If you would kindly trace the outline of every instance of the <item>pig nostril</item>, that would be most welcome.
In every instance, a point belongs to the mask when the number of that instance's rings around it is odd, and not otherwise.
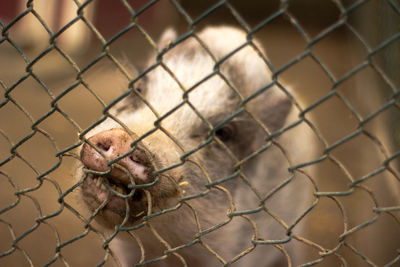
[[[96,147],[103,151],[104,152],[110,151],[109,150],[111,147],[111,142],[98,142],[97,144],[96,142]]]
[[[140,165],[140,162],[132,155],[130,155],[129,158],[132,162],[139,163]]]

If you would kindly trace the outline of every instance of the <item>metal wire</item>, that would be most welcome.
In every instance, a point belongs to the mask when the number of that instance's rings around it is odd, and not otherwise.
[[[397,165],[399,152],[395,146],[390,147],[370,126],[373,121],[389,112],[399,114],[398,86],[376,58],[387,48],[400,42],[399,30],[372,46],[348,18],[371,2],[367,0],[354,1],[346,5],[338,0],[332,1],[340,14],[336,21],[315,35],[310,34],[299,21],[291,7],[293,1],[282,1],[277,10],[254,25],[246,21],[232,1],[225,0],[217,1],[195,18],[186,10],[183,3],[173,0],[168,2],[187,25],[186,31],[162,49],[139,21],[147,12],[161,3],[156,0],[147,2],[137,10],[126,0],[119,1],[130,14],[130,22],[109,38],[105,38],[87,16],[87,8],[98,1],[92,0],[84,1],[72,0],[78,9],[74,18],[54,32],[35,8],[35,0],[28,0],[24,10],[7,23],[0,20],[1,33],[0,50],[7,44],[26,67],[17,80],[9,83],[0,80],[4,95],[0,104],[0,113],[10,107],[29,121],[29,131],[22,137],[15,136],[0,127],[1,138],[6,146],[0,160],[0,178],[15,198],[11,201],[5,198],[0,207],[0,224],[10,234],[0,253],[0,259],[12,261],[14,256],[22,254],[23,265],[29,266],[61,264],[65,266],[72,266],[64,252],[70,247],[94,234],[102,245],[103,258],[98,260],[97,265],[122,265],[108,246],[118,233],[125,232],[138,244],[141,257],[137,267],[159,262],[174,256],[182,266],[187,266],[186,259],[179,254],[185,249],[199,245],[206,249],[223,266],[228,266],[253,253],[257,246],[273,246],[286,258],[288,267],[294,264],[285,245],[296,242],[312,251],[312,256],[300,266],[315,266],[333,257],[337,266],[349,266],[355,256],[367,266],[380,266],[374,257],[357,247],[354,240],[357,234],[369,235],[368,230],[389,216],[398,233],[400,226],[400,207],[396,199],[389,203],[382,201],[377,195],[375,186],[382,175],[387,175],[399,187],[400,181]],[[112,236],[106,236],[93,225],[93,220],[104,208],[106,201],[88,216],[82,214],[80,209],[70,204],[69,198],[85,181],[89,175],[106,175],[112,172],[98,172],[84,169],[85,175],[70,187],[61,187],[57,172],[69,158],[79,158],[73,150],[85,143],[97,149],[85,135],[107,119],[112,119],[128,132],[134,141],[131,145],[132,150],[107,163],[115,169],[118,161],[136,150],[140,142],[157,131],[161,131],[179,150],[179,162],[157,170],[153,174],[157,178],[151,183],[136,186],[131,176],[130,194],[121,194],[105,182],[109,197],[113,194],[125,199],[126,203],[136,190],[143,190],[147,196],[148,208],[140,223],[134,226],[117,225]],[[152,197],[148,190],[171,171],[185,164],[192,164],[200,170],[207,180],[203,192],[181,197],[175,206],[159,211],[152,211]],[[222,70],[222,64],[245,47],[252,47],[261,57],[272,73],[271,83],[248,96],[243,96]],[[223,58],[217,59],[198,34],[197,27],[221,7],[227,9],[235,21],[247,33],[247,41]],[[188,89],[164,62],[164,56],[190,38],[195,38],[215,63],[214,70]],[[280,67],[264,56],[255,37],[261,30],[283,17],[289,22],[306,44],[303,51]],[[241,101],[240,107],[214,126],[190,101],[190,93],[213,77],[221,77]],[[298,118],[277,131],[271,131],[245,106],[274,86],[279,87],[288,97],[299,112]],[[340,28],[344,28],[359,42],[366,52],[366,56],[345,73],[338,76],[318,53],[315,48]],[[331,89],[321,97],[303,107],[299,99],[286,88],[280,77],[307,59],[316,64],[331,83]],[[219,129],[244,114],[250,116],[264,131],[267,142],[245,158],[238,159],[226,145],[214,136]],[[286,159],[289,165],[287,178],[265,193],[254,186],[241,170],[242,166],[271,147],[276,147]],[[183,94],[182,101],[167,113],[161,115],[137,89],[137,84],[156,67],[164,69],[178,85]],[[290,224],[268,207],[267,202],[294,181],[296,173],[305,175],[314,188],[312,202]],[[354,100],[343,92],[342,86],[356,77],[369,68],[391,92],[390,96],[367,114],[354,105]],[[336,215],[342,224],[342,233],[335,237],[334,247],[297,232],[296,227],[306,221],[322,202],[331,200],[338,211]],[[252,229],[251,245],[231,259],[226,259],[207,243],[204,237],[225,227],[237,218],[245,219]],[[157,55],[152,65],[134,76],[112,51],[113,45],[133,30],[137,30]],[[153,218],[174,212],[184,207],[191,210],[196,221],[197,233],[190,242],[174,247],[152,225]],[[163,122],[184,106],[188,106],[208,128],[208,137],[196,147],[189,149],[163,126]],[[153,113],[156,118],[152,129],[138,137],[116,117],[110,113],[110,109],[134,93]],[[101,51],[86,65],[80,66],[58,41],[62,35],[78,23],[83,23],[101,46]],[[322,147],[320,156],[311,161],[295,163],[286,148],[280,145],[279,137],[303,124],[309,127]],[[340,102],[342,107],[355,119],[357,125],[334,141],[328,140],[324,135],[323,127],[310,118],[312,114],[318,113],[321,107],[334,100]],[[109,102],[104,100],[87,79],[85,75],[99,65],[102,60],[107,60],[129,85],[118,97]],[[336,152],[359,138],[374,146],[380,162],[360,175],[338,156]],[[208,228],[203,228],[196,208],[192,206],[190,200],[206,197],[214,191],[218,191],[229,200],[229,211],[225,220]],[[65,98],[82,87],[102,108],[102,116],[87,126],[82,126],[62,104]],[[57,53],[74,71],[75,79],[60,92],[56,93],[36,70],[39,64],[46,61],[50,53]],[[26,16],[33,16],[49,37],[46,46],[33,57],[27,55],[25,50],[13,36],[14,29]],[[217,180],[211,178],[207,170],[193,155],[208,147],[212,143],[218,143],[235,164],[235,172],[228,176]],[[36,118],[15,95],[29,79],[34,80],[44,94],[50,99],[46,113]],[[78,135],[78,140],[66,147],[61,147],[58,140],[42,125],[55,114],[65,119]],[[342,189],[321,187],[317,177],[310,175],[306,169],[323,163],[329,164],[346,179],[346,187]],[[232,193],[224,186],[226,182],[241,180],[256,197],[260,204],[254,209],[238,210],[233,201]],[[23,151],[25,146],[40,137],[50,143],[52,156],[56,160],[48,167],[37,166]],[[287,232],[283,239],[270,239],[263,237],[251,215],[266,213]],[[357,194],[367,194],[370,216],[355,224],[349,222],[350,214],[358,211],[349,209],[343,204],[347,198]],[[145,247],[135,231],[145,228],[151,231],[164,249],[164,254],[157,258],[147,259]],[[54,220],[67,212],[78,220],[84,230],[66,240]],[[33,225],[16,229],[12,216],[20,217],[12,211],[24,206],[27,199],[33,204],[36,215]],[[57,195],[58,207],[50,212],[42,210],[43,202],[31,193],[40,192],[46,186],[51,186]],[[9,173],[8,168],[17,161],[34,173],[35,180],[33,184],[19,186],[21,178]],[[48,241],[54,245],[49,258],[42,260],[31,254],[25,242],[32,239],[38,244]],[[384,266],[397,266],[400,262],[400,250],[389,251],[392,257],[385,260]],[[55,239],[50,241],[35,237],[34,232],[47,226]],[[400,16],[400,4],[394,0],[385,0],[386,5],[395,16]],[[125,220],[130,216],[128,208]],[[376,247],[385,244],[371,244]]]

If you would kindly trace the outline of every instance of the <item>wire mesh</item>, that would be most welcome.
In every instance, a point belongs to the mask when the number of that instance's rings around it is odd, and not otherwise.
[[[163,266],[245,266],[257,264],[268,266],[397,266],[400,262],[400,224],[398,150],[399,87],[400,3],[394,0],[325,1],[312,3],[283,0],[262,4],[256,2],[250,12],[241,2],[228,0],[191,3],[187,1],[114,1],[108,5],[96,0],[67,0],[56,4],[51,11],[43,7],[43,1],[25,1],[9,19],[1,18],[0,61],[0,86],[4,93],[0,100],[0,236],[0,266]],[[222,29],[219,37],[209,41],[204,29],[216,23],[232,24],[245,38],[219,56],[213,46],[220,39],[229,38]],[[127,139],[129,148],[111,158],[93,135],[112,128],[112,135]],[[254,58],[266,65],[268,82],[250,92],[244,78],[256,70],[245,71]],[[226,95],[216,93],[206,108],[196,102],[202,90],[210,95],[217,79],[236,102],[233,108],[217,107]],[[280,116],[281,106],[276,107],[263,97],[278,90],[296,114],[286,121]],[[80,149],[102,157],[108,168],[82,167]],[[170,99],[155,100],[158,95],[146,92],[161,82],[175,85]],[[90,183],[95,183],[104,196],[96,205],[84,204],[85,190],[90,193]],[[153,178],[142,182],[123,161],[133,157],[135,164],[146,165],[146,177]],[[159,33],[167,29],[169,24],[178,29],[178,37],[158,42]],[[192,59],[193,65],[175,66],[170,58],[182,56]],[[196,56],[207,60],[208,73],[197,73]],[[259,184],[248,169],[263,169],[262,180]],[[111,216],[106,213],[115,202],[124,207]],[[229,65],[245,51],[252,51],[239,64]],[[253,132],[261,132],[262,142],[252,143]],[[323,15],[309,18],[310,10],[318,7]],[[139,71],[128,66],[132,63],[145,66]],[[250,206],[238,204],[246,199],[254,199]],[[231,139],[237,131],[245,132],[240,138]],[[208,114],[209,110],[217,110],[216,119]],[[174,102],[172,94],[179,94],[179,101]],[[114,177],[124,175],[125,183]],[[189,141],[181,138],[185,132]]]

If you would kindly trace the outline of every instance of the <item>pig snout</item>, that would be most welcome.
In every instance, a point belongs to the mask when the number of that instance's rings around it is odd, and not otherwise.
[[[82,148],[80,157],[82,162],[85,167],[93,171],[106,172],[111,168],[111,172],[107,176],[108,179],[114,182],[125,184],[130,184],[130,177],[133,177],[134,181],[139,184],[151,181],[152,166],[151,162],[144,149],[137,147],[134,150],[131,146],[133,140],[128,133],[126,133],[124,129],[115,128],[113,129],[103,131],[89,138],[88,140],[96,149],[87,143],[84,144]]]

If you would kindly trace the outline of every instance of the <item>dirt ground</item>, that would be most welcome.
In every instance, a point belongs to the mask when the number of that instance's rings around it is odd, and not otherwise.
[[[291,86],[302,108],[306,108],[330,93],[332,89],[339,89],[337,94],[311,109],[306,116],[315,127],[321,138],[319,157],[328,152],[330,157],[313,165],[317,170],[314,180],[320,192],[342,192],[318,197],[316,206],[307,216],[308,231],[303,236],[314,243],[308,246],[306,261],[322,259],[316,266],[341,266],[340,257],[334,253],[339,253],[352,266],[366,266],[365,260],[355,252],[359,251],[378,266],[382,266],[395,258],[400,246],[400,211],[373,213],[374,206],[385,207],[399,206],[398,195],[400,182],[393,173],[398,174],[397,162],[393,160],[381,171],[385,159],[396,152],[393,136],[399,131],[393,123],[398,116],[398,111],[391,107],[384,110],[363,125],[363,132],[342,143],[341,139],[360,130],[359,116],[365,118],[372,114],[388,101],[391,91],[371,67],[367,67],[335,86],[319,62],[338,80],[364,61],[366,53],[354,36],[344,29],[339,28],[310,48],[300,33],[285,19],[279,19],[263,27],[255,36],[264,46],[275,69],[280,69],[308,49],[312,50],[312,55],[302,57],[280,74],[279,79]],[[111,256],[107,255],[103,247],[104,237],[95,231],[85,228],[85,222],[90,216],[79,203],[76,192],[69,192],[76,181],[74,169],[77,161],[72,155],[55,156],[60,152],[78,143],[78,131],[88,127],[102,116],[103,105],[82,85],[72,88],[77,79],[77,74],[68,62],[56,51],[52,51],[33,66],[33,73],[40,78],[41,84],[31,75],[11,91],[10,95],[15,102],[10,102],[0,107],[0,162],[7,162],[0,167],[0,254],[11,252],[8,256],[0,257],[0,266],[29,266],[29,259],[35,267],[44,265],[60,254],[53,266],[64,266],[63,259],[71,266],[94,266],[105,260],[105,266],[116,266]],[[105,58],[83,74],[82,78],[94,92],[98,94],[105,103],[109,103],[127,89],[127,81],[109,59]],[[0,43],[0,90],[4,91],[17,82],[26,74],[26,64],[18,53],[8,43]],[[134,65],[142,66],[144,57],[150,53],[150,47],[135,34],[111,48],[119,58],[127,59]],[[80,69],[100,54],[100,47],[95,45],[91,51],[85,54],[72,54]],[[352,190],[349,185],[351,179],[355,180],[366,177],[359,187]],[[308,34],[314,38],[321,28],[307,28]],[[69,88],[73,89],[54,103],[54,99]],[[27,54],[31,59],[39,52],[30,49]],[[43,120],[32,128],[32,123],[47,114]],[[16,151],[16,157],[9,159],[11,149]],[[65,204],[61,204],[57,201],[62,194]],[[6,99],[3,92],[0,96],[0,104]],[[32,137],[23,142],[18,143],[32,133]],[[339,141],[340,145],[324,150]],[[319,251],[322,246],[325,250],[325,256]],[[55,247],[61,245],[60,251],[55,251]],[[368,226],[357,230],[363,223]],[[178,26],[182,32],[185,26]],[[36,178],[42,174],[46,174],[40,179]],[[17,251],[12,252],[12,244]],[[159,35],[158,30],[151,34]],[[61,114],[67,114],[70,120]]]

